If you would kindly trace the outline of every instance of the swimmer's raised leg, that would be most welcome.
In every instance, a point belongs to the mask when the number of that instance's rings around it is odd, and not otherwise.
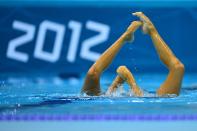
[[[117,70],[117,74],[118,74],[116,78],[113,82],[111,86],[109,88],[107,92],[109,94],[113,93],[117,89],[119,84],[121,84],[125,81],[127,82],[135,96],[143,96],[143,92],[142,91],[137,84],[132,74],[126,66],[119,66],[119,68]]]
[[[100,57],[91,67],[88,72],[86,76],[84,86],[83,84],[82,92],[87,94],[90,95],[100,95],[101,91],[100,88],[100,76],[105,69],[109,66],[114,58],[126,41],[128,41],[133,38],[133,34],[138,27],[142,25],[142,22],[138,21],[133,21],[135,22],[132,22],[130,26],[129,26],[124,34],[111,46],[103,53]]]
[[[146,33],[150,35],[157,52],[161,61],[166,65],[169,70],[169,73],[165,81],[160,87],[157,91],[157,94],[160,96],[167,94],[174,94],[179,95],[180,90],[184,73],[184,66],[181,62],[173,53],[161,37],[152,23],[147,16],[146,16],[141,12],[137,12],[132,14],[140,18],[143,23],[143,24],[142,28],[144,33]]]

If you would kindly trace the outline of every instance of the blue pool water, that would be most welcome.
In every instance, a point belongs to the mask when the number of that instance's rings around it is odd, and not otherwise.
[[[145,74],[139,74],[135,75],[136,79],[138,83],[146,92],[144,97],[140,98],[135,97],[127,95],[126,91],[128,91],[128,87],[125,83],[123,86],[125,90],[122,94],[118,92],[113,96],[98,96],[100,97],[81,96],[79,93],[83,83],[84,75],[82,75],[78,78],[74,77],[66,78],[64,79],[60,77],[51,75],[42,76],[18,75],[1,75],[0,80],[0,116],[11,115],[32,115],[36,114],[53,115],[99,115],[153,115],[193,115],[197,114],[197,74],[186,74],[184,78],[180,96],[177,97],[159,98],[154,95],[155,91],[164,80],[165,80],[166,74],[153,74],[147,73]],[[116,74],[104,74],[101,80],[102,90],[105,91],[112,81]]]

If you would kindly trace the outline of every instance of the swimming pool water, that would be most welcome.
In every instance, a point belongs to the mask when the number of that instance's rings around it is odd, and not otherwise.
[[[78,78],[72,77],[64,79],[57,76],[49,75],[44,76],[17,75],[0,75],[0,116],[37,115],[44,115],[48,116],[53,115],[121,115],[188,115],[197,115],[197,73],[190,74],[186,74],[184,78],[180,96],[177,97],[159,98],[154,95],[155,91],[164,80],[165,80],[166,74],[154,74],[146,73],[144,74],[139,74],[135,75],[136,79],[138,83],[142,88],[148,92],[144,97],[140,98],[129,96],[124,93],[123,94],[117,93],[116,96],[101,96],[97,97],[85,96],[81,96],[79,92],[82,86],[84,78],[84,75],[82,75]],[[104,74],[101,80],[102,90],[105,91],[112,81],[115,76],[114,74]],[[128,86],[124,83],[125,93],[128,89]]]

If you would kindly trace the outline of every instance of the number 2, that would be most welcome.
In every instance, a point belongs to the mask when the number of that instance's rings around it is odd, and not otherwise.
[[[25,34],[10,41],[8,45],[7,57],[13,59],[23,62],[27,62],[29,58],[28,54],[27,54],[23,52],[16,51],[16,48],[27,43],[28,42],[29,42],[33,39],[35,32],[35,26],[34,26],[30,24],[25,23],[18,21],[14,21],[13,24],[13,28],[16,29],[20,30],[25,32]]]

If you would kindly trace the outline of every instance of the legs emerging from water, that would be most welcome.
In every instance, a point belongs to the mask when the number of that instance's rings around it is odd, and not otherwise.
[[[167,94],[175,94],[179,95],[179,93],[181,86],[182,81],[184,73],[184,66],[173,53],[167,45],[163,40],[152,23],[149,19],[149,18],[145,16],[142,12],[137,12],[132,14],[134,15],[140,18],[140,19],[143,23],[143,24],[142,28],[144,33],[149,34],[152,40],[157,52],[160,59],[166,66],[169,70],[169,73],[165,81],[160,87],[157,91],[157,93],[159,96]]]
[[[140,26],[142,25],[142,29],[145,34],[149,34],[151,38],[156,49],[160,59],[166,66],[169,70],[169,73],[165,81],[160,87],[157,91],[157,94],[160,96],[168,94],[175,94],[179,95],[180,90],[184,73],[184,66],[173,53],[167,45],[163,40],[150,20],[141,12],[137,12],[132,14],[138,17],[139,17],[142,22],[138,21],[135,21],[130,25],[125,33],[110,47],[108,48],[88,71],[82,91],[83,92],[89,95],[99,95],[100,93],[100,81],[99,83],[100,76],[105,69],[109,66],[116,55],[124,44],[124,42],[129,40],[133,35],[134,31]],[[120,66],[117,70],[118,75],[117,76],[107,92],[109,94],[115,91],[118,87],[118,85],[123,83],[126,81],[129,85],[136,96],[142,96],[143,94],[139,87],[137,85],[133,76],[129,70],[124,66]]]
[[[105,69],[109,66],[119,51],[126,41],[128,41],[133,38],[133,34],[138,27],[141,26],[142,23],[139,21],[135,21],[133,22],[132,22],[130,26],[129,26],[124,34],[110,47],[104,52],[101,56],[91,67],[88,72],[86,76],[84,86],[83,84],[82,92],[87,94],[90,95],[100,95],[101,91],[100,88],[100,76]]]
[[[110,87],[109,88],[107,92],[107,95],[112,93],[115,92],[119,85],[125,83],[123,82],[127,82],[127,83],[130,87],[135,96],[143,96],[143,93],[138,86],[132,74],[126,66],[119,66],[118,70],[117,68],[117,73],[118,75],[117,76]]]
[[[142,27],[142,29],[145,34],[149,34],[152,40],[160,59],[166,66],[169,70],[169,73],[165,81],[160,87],[157,91],[157,94],[160,96],[168,94],[174,94],[179,95],[180,90],[183,77],[184,73],[184,66],[173,53],[167,45],[163,40],[152,23],[147,16],[146,16],[141,12],[137,12],[132,14],[138,17],[139,17],[143,24]],[[125,81],[128,83],[134,93],[135,96],[141,96],[143,95],[141,90],[140,89],[137,85],[134,78],[131,73],[125,66],[120,66],[117,71],[118,75],[108,90],[107,94],[108,93],[109,94],[113,92],[117,89],[118,85],[123,83]]]

